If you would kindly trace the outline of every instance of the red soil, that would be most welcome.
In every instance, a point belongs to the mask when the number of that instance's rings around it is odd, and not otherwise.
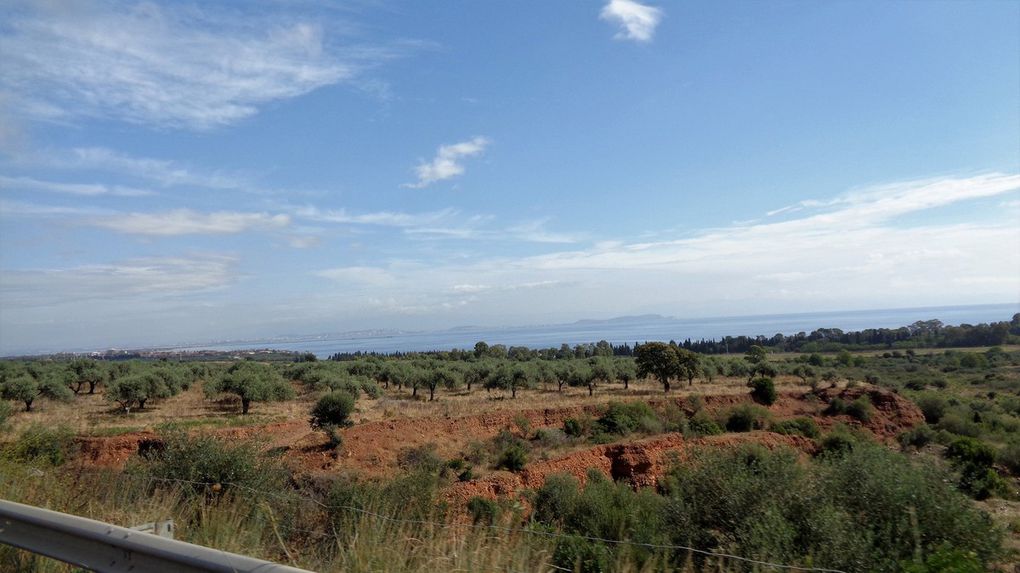
[[[399,452],[405,448],[434,444],[438,455],[446,459],[461,455],[471,442],[488,440],[505,428],[514,428],[518,420],[526,420],[531,429],[561,427],[566,418],[598,414],[599,407],[578,407],[493,413],[454,418],[402,418],[361,424],[343,431],[344,455],[337,461],[327,449],[325,436],[310,429],[304,420],[246,427],[215,430],[215,434],[234,439],[258,438],[267,441],[267,447],[286,449],[285,459],[297,470],[318,473],[352,470],[368,476],[384,476],[395,472]],[[613,444],[572,453],[559,459],[530,464],[520,475],[498,474],[459,487],[497,494],[540,484],[548,474],[564,472],[583,478],[587,468],[596,468],[604,474],[629,480],[636,485],[653,485],[667,453],[680,451],[699,440],[686,441],[679,435],[670,434],[633,442]],[[821,428],[827,429],[838,423],[863,427],[880,439],[889,440],[903,430],[923,422],[923,416],[916,406],[902,397],[877,388],[862,386],[854,389],[826,389],[814,396],[797,393],[784,393],[769,409],[775,420],[803,416],[812,417]],[[146,444],[159,438],[149,431],[111,437],[78,437],[83,462],[90,466],[121,467]],[[867,393],[875,407],[875,413],[865,425],[846,416],[822,416],[821,412],[832,398],[838,396],[849,402]],[[771,447],[782,444],[809,451],[811,440],[760,432],[705,438],[704,443],[723,445],[753,440]],[[751,400],[747,394],[705,396],[700,399],[708,412],[718,412]],[[692,414],[693,410],[690,398],[677,397],[650,400],[652,407],[660,408],[670,401]]]

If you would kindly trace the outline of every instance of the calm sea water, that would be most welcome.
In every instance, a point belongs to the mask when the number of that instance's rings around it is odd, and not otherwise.
[[[490,344],[539,348],[556,347],[563,343],[576,344],[606,340],[615,344],[660,340],[709,339],[729,335],[770,336],[780,332],[786,335],[812,331],[818,328],[839,328],[847,331],[871,328],[893,328],[908,325],[919,320],[938,319],[948,325],[984,323],[1007,320],[1020,310],[1020,303],[987,305],[834,312],[689,319],[654,318],[523,327],[462,329],[364,337],[338,337],[294,342],[231,343],[191,346],[187,349],[239,350],[270,348],[314,353],[323,358],[337,352],[400,352],[472,348],[477,341],[483,340]]]

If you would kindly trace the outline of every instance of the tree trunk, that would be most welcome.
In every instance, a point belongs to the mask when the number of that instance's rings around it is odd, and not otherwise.
[[[512,398],[515,398],[516,396],[516,392],[517,388],[514,386],[511,387],[511,392]]]
[[[139,410],[143,410],[145,405],[145,403],[147,400],[147,398],[143,399],[139,399],[138,402],[139,406]]]
[[[430,390],[429,402],[434,400],[434,397],[435,387],[430,386],[429,390]]]
[[[89,390],[88,394],[92,395],[93,394],[95,393],[95,389],[98,383],[99,382],[90,381],[89,384]]]
[[[413,386],[412,393],[412,397],[416,397],[417,395],[418,386]]]
[[[670,390],[670,383],[668,379],[661,380],[664,387],[664,393],[668,394]]]
[[[26,412],[31,412],[32,410],[32,404],[34,400],[35,399],[24,400],[26,406],[25,411]]]
[[[692,376],[690,377],[689,378],[689,387],[693,386],[693,381],[694,377]]]
[[[242,413],[243,415],[247,415],[249,411],[251,400],[250,398],[242,398]]]
[[[589,396],[593,396],[594,385],[593,384],[589,384],[588,387],[589,392]]]
[[[565,382],[563,381],[558,381],[558,392],[562,393],[562,389]]]
[[[627,390],[629,389],[629,380],[624,379],[624,389]]]

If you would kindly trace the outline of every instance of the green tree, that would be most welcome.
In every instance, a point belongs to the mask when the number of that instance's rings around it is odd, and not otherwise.
[[[623,383],[625,390],[629,389],[629,383],[637,377],[637,368],[633,360],[629,359],[622,359],[617,361],[614,368],[617,380]]]
[[[454,389],[459,385],[460,377],[459,373],[450,368],[437,367],[426,373],[425,381],[429,391],[429,401],[433,401],[436,389],[441,386],[448,389]]]
[[[289,383],[283,379],[273,367],[262,363],[245,361],[232,366],[219,378],[205,385],[205,394],[209,397],[222,393],[235,394],[241,399],[242,409],[242,414],[248,414],[252,402],[279,401],[293,398],[295,394],[293,389]]]
[[[670,379],[680,377],[680,360],[675,346],[661,342],[649,342],[636,347],[635,352],[638,375],[642,377],[654,377],[661,383],[666,393],[670,391]]]
[[[338,430],[352,425],[351,417],[355,407],[355,397],[348,392],[340,391],[335,391],[324,395],[316,403],[311,412],[310,424],[313,429],[324,431],[329,438],[331,447],[335,448],[341,444],[341,439]]]
[[[105,378],[104,373],[100,368],[97,362],[93,360],[84,358],[77,358],[68,363],[67,369],[69,374],[67,378],[68,385],[75,395],[80,393],[87,384],[89,394],[94,394],[96,388]]]
[[[32,411],[35,400],[41,397],[64,401],[71,399],[73,393],[59,379],[53,376],[45,376],[40,380],[28,374],[24,374],[5,380],[0,390],[0,395],[3,399],[20,401],[24,403],[26,412]]]
[[[682,348],[676,348],[675,351],[677,355],[679,372],[681,374],[688,379],[689,386],[693,386],[693,379],[701,373],[701,355],[695,352]]]

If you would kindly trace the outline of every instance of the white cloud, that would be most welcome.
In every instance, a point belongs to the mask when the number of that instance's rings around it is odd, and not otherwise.
[[[795,219],[707,229],[679,239],[646,242],[604,241],[591,247],[532,256],[455,259],[444,257],[431,264],[402,265],[390,263],[357,271],[388,277],[368,291],[350,293],[345,299],[321,302],[353,312],[359,309],[398,314],[407,308],[460,311],[461,315],[436,315],[436,320],[491,321],[548,322],[552,315],[570,317],[651,312],[720,316],[835,309],[973,304],[1013,300],[1020,289],[1020,249],[1020,231],[1012,221],[904,223],[899,217],[938,207],[1010,193],[1020,188],[1020,176],[988,173],[980,176],[908,181],[854,191],[832,200],[813,202],[816,213],[806,213]],[[373,306],[370,298],[387,304]]]
[[[530,242],[543,243],[575,243],[583,238],[579,235],[549,231],[545,228],[548,221],[548,218],[521,223],[507,228],[509,235],[513,238]]]
[[[321,87],[356,79],[362,69],[395,55],[392,50],[372,47],[339,48],[325,37],[317,16],[299,20],[274,13],[245,14],[235,10],[218,12],[204,5],[137,3],[99,0],[79,3],[40,3],[9,12],[0,41],[0,52],[5,54],[0,86],[19,112],[28,116],[60,120],[82,116],[108,118],[161,127],[205,129],[237,122],[258,112],[259,107],[274,101],[297,97]]]
[[[615,35],[615,38],[640,42],[648,42],[652,40],[656,29],[662,19],[663,13],[660,8],[645,5],[633,0],[611,0],[601,9],[600,18],[606,21],[620,25],[621,30]]]
[[[97,264],[58,269],[9,270],[4,272],[4,279],[0,284],[0,293],[5,304],[12,308],[60,304],[102,299],[122,302],[140,297],[164,297],[220,288],[232,283],[236,279],[235,259],[223,256],[208,255],[188,257],[139,258],[111,264]]]
[[[295,215],[312,221],[348,224],[371,225],[393,227],[416,227],[434,224],[457,215],[457,210],[450,208],[428,212],[413,213],[386,211],[356,214],[348,213],[346,209],[322,209],[312,206],[305,206],[294,210]]]
[[[69,153],[48,154],[40,159],[43,163],[51,166],[64,168],[98,170],[123,175],[127,175],[150,181],[165,187],[191,186],[225,190],[238,190],[250,188],[250,184],[245,178],[236,173],[214,172],[204,172],[170,160],[131,156],[111,149],[100,147],[73,148]]]
[[[95,196],[106,195],[130,197],[153,195],[153,191],[118,185],[110,185],[99,183],[70,183],[47,181],[26,177],[14,177],[0,176],[0,190],[27,191],[39,191],[84,196]]]
[[[123,233],[159,236],[166,236],[192,234],[233,234],[251,230],[261,230],[285,227],[290,224],[290,216],[282,214],[272,215],[265,213],[254,213],[222,211],[207,213],[200,213],[185,208],[157,213],[135,213],[121,214],[94,220],[91,224]]]
[[[478,136],[469,140],[453,144],[440,146],[435,157],[429,162],[421,162],[415,169],[418,180],[414,183],[403,185],[410,188],[423,188],[436,182],[448,179],[462,174],[466,171],[462,159],[481,154],[491,142],[485,137]]]

